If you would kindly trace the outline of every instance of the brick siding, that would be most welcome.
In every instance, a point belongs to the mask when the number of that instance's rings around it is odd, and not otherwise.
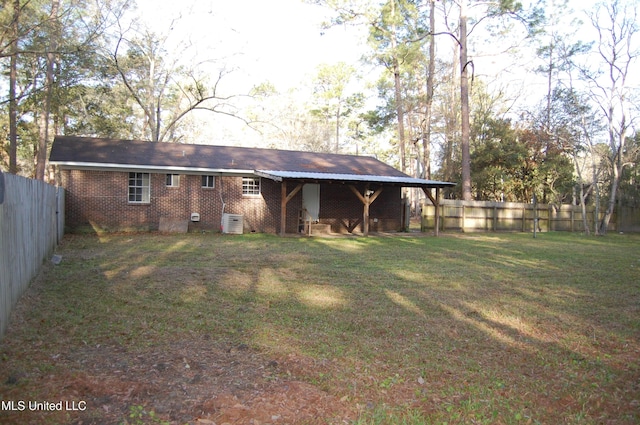
[[[347,233],[350,225],[363,218],[363,204],[346,185],[338,184],[322,184],[320,191],[320,206],[319,221],[330,225],[333,233]],[[397,187],[387,186],[370,206],[369,217],[369,230],[373,232],[380,231],[401,231],[401,188]],[[356,185],[356,188],[360,193],[364,193],[365,185]],[[362,232],[362,222],[355,228]]]
[[[278,233],[280,229],[281,184],[268,179],[261,179],[261,194],[257,196],[242,196],[242,177],[225,177],[215,176],[215,188],[203,188],[201,175],[180,175],[179,187],[167,187],[165,173],[150,173],[150,202],[146,204],[128,203],[129,172],[66,170],[62,173],[62,184],[66,191],[66,226],[68,231],[98,230],[105,231],[138,230],[157,230],[161,217],[180,220],[189,220],[192,213],[200,213],[200,222],[189,222],[189,231],[220,231],[222,214],[227,213],[244,215],[244,232]],[[363,205],[346,185],[336,184],[322,184],[320,190],[320,222],[331,224],[333,232],[346,233],[345,223],[353,222],[362,217]],[[393,231],[401,229],[400,187],[386,187],[370,208],[370,231]],[[302,205],[302,190],[287,203],[286,233],[298,232],[299,216]],[[358,189],[362,193],[365,187],[361,185]],[[287,190],[292,191],[294,186],[290,184]]]

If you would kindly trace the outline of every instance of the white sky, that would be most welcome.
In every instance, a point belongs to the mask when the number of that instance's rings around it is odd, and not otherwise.
[[[247,84],[258,84],[268,80],[281,90],[294,87],[302,80],[309,77],[319,64],[343,61],[354,64],[359,60],[362,49],[358,48],[359,39],[348,34],[353,29],[333,28],[323,34],[320,26],[326,13],[325,9],[296,0],[187,0],[177,2],[173,0],[137,0],[144,21],[152,21],[158,32],[166,32],[174,18],[173,31],[183,35],[176,37],[172,34],[171,39],[184,39],[189,33],[199,45],[200,55],[222,60],[236,68],[232,74],[233,78],[246,80]]]
[[[216,58],[235,70],[225,81],[234,80],[234,89],[238,85],[250,87],[268,80],[281,91],[298,86],[304,81],[308,82],[319,64],[344,61],[355,65],[366,50],[362,39],[353,27],[347,28],[335,27],[323,32],[320,27],[329,12],[323,8],[305,3],[301,0],[137,0],[141,18],[162,33],[169,33],[168,28],[173,27],[169,40],[175,43],[189,39],[198,45],[198,57],[189,58],[191,61]],[[486,75],[504,63],[504,59],[475,57],[477,75]],[[578,11],[593,7],[597,0],[570,0],[573,9]],[[584,37],[586,32],[591,32],[591,24],[585,22],[582,28],[576,28],[579,37]],[[521,61],[517,63],[521,69],[529,65]],[[584,13],[576,13],[582,20],[587,21]]]

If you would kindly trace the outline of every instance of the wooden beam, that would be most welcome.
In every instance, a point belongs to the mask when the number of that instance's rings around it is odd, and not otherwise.
[[[286,209],[287,203],[303,188],[303,183],[299,183],[291,192],[292,193],[287,194],[287,181],[283,180],[281,184],[281,217],[280,232],[280,236],[284,236],[286,228]]]
[[[364,204],[366,201],[362,194],[352,185],[347,186],[351,189],[351,190],[361,201]]]
[[[376,192],[371,195],[370,203],[373,203],[381,193],[383,190],[383,188],[381,186]]]
[[[286,200],[287,203],[301,190],[304,184],[300,183],[292,190],[290,194],[287,195]]]
[[[370,206],[377,198],[381,193],[383,191],[383,187],[378,188],[375,192],[371,194],[369,188],[368,182],[365,186],[365,190],[364,195],[357,190],[355,186],[351,185],[348,186],[351,190],[360,200],[364,204],[363,211],[363,235],[368,237],[369,229],[369,216]]]
[[[429,188],[423,187],[422,186],[423,191],[432,203],[435,206],[437,203],[432,194]]]
[[[352,233],[355,228],[362,222],[362,217],[359,218],[355,219],[354,219],[353,223],[350,218],[348,222],[349,223],[345,223],[344,219],[340,219],[340,224],[350,233]]]

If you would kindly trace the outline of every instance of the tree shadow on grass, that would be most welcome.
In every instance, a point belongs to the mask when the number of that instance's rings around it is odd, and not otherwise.
[[[361,241],[333,244],[334,255],[320,260],[308,259],[309,276],[326,275],[325,268],[335,262],[341,272],[331,274],[336,280],[329,284],[340,291],[342,301],[339,308],[331,307],[328,314],[319,306],[298,308],[306,303],[291,296],[287,302],[295,304],[299,320],[285,325],[282,338],[298,342],[287,346],[309,355],[342,359],[346,368],[365,364],[377,385],[369,385],[381,400],[387,399],[389,382],[418,383],[412,386],[416,395],[423,392],[415,374],[432,375],[431,388],[439,387],[445,394],[453,384],[459,393],[469,393],[468,388],[476,388],[472,396],[492,399],[484,408],[486,418],[490,418],[495,401],[507,405],[500,414],[528,415],[543,421],[575,416],[612,415],[605,406],[618,403],[607,395],[615,386],[627,388],[625,402],[632,403],[629,381],[638,377],[638,370],[620,367],[620,362],[601,360],[616,354],[596,339],[610,340],[610,333],[603,333],[594,339],[591,334],[596,318],[590,314],[590,294],[573,282],[551,285],[536,275],[557,275],[562,266],[544,258],[537,261],[525,250],[513,257],[513,246],[496,247],[491,244],[489,254],[484,243],[465,242],[457,251],[442,249],[436,253],[427,241],[418,242],[418,250],[423,249],[422,255],[414,255],[400,249],[402,242],[392,248],[393,254],[376,248],[386,245],[378,240]],[[638,341],[627,338],[618,348],[626,351],[622,358],[637,357]],[[635,419],[633,405],[621,406],[627,418]],[[379,259],[397,254],[399,267]],[[413,396],[406,402],[420,403],[420,397]],[[420,270],[407,273],[408,263]],[[274,324],[266,319],[263,327],[270,327]],[[358,380],[357,374],[342,380]]]
[[[567,278],[571,273],[563,263],[518,237],[414,238],[283,239],[267,235],[233,237],[192,235],[142,235],[73,238],[62,248],[63,266],[51,272],[49,286],[41,294],[49,311],[36,312],[27,326],[42,344],[47,332],[56,336],[44,355],[74,358],[71,367],[81,371],[87,356],[73,357],[72,352],[112,352],[134,365],[136,356],[149,360],[165,352],[183,356],[175,361],[183,368],[194,358],[215,359],[201,351],[240,353],[232,361],[242,361],[243,354],[264,356],[264,361],[247,362],[269,379],[300,380],[334,397],[334,403],[359,409],[373,404],[394,409],[418,409],[433,421],[465,422],[482,421],[509,423],[525,417],[545,423],[569,422],[581,417],[594,422],[613,419],[632,424],[639,416],[632,402],[637,398],[638,366],[638,339],[624,327],[610,329],[620,317],[613,306],[592,307],[592,301],[606,299],[605,288],[594,294],[597,283],[586,284]],[[200,374],[203,383],[212,372],[203,366]],[[196,387],[188,380],[180,383],[187,392]],[[141,391],[135,400],[140,403],[150,400]],[[568,246],[554,241],[559,251]],[[178,352],[175,343],[185,345]]]

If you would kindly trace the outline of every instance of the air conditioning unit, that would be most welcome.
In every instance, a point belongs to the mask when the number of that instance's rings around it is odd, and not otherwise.
[[[243,215],[229,214],[223,214],[222,227],[222,233],[229,234],[243,234]]]

